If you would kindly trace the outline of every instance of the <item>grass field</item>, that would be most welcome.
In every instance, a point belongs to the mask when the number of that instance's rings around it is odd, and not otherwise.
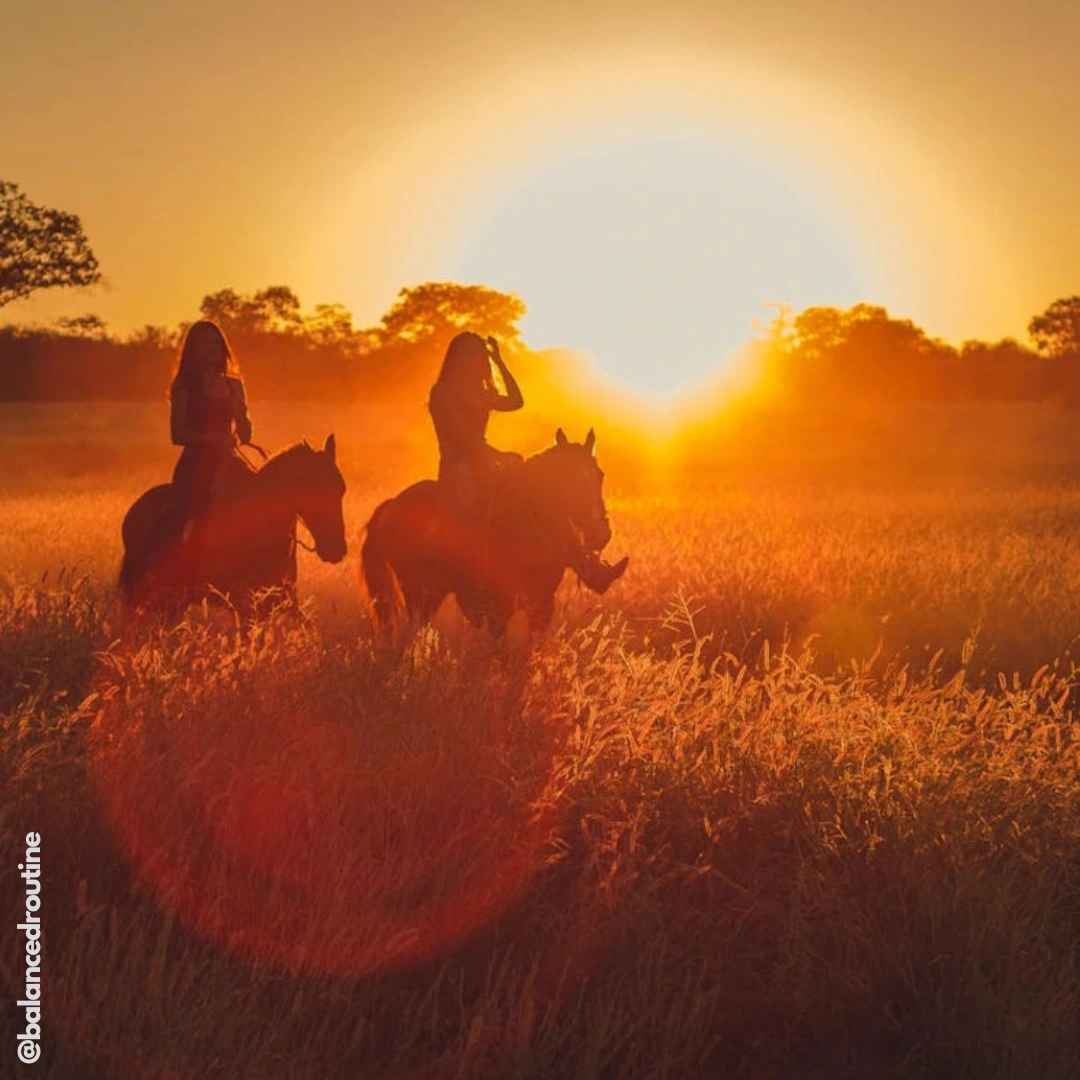
[[[215,611],[194,611],[180,627],[124,638],[113,611],[121,516],[134,496],[169,473],[159,408],[98,405],[10,411],[0,418],[0,785],[0,892],[5,913],[23,910],[23,834],[43,836],[44,1072],[55,1077],[1076,1077],[1080,1050],[1080,753],[1074,737],[1080,616],[1080,441],[1069,414],[1032,410],[900,410],[857,418],[839,434],[830,416],[734,430],[649,464],[643,448],[599,440],[617,554],[632,555],[628,575],[602,599],[564,583],[552,630],[527,655],[467,630],[450,610],[402,651],[376,648],[356,565],[359,531],[376,503],[434,465],[426,435],[406,439],[372,409],[259,410],[266,445],[338,431],[352,552],[338,568],[301,556],[302,618],[275,615],[242,638]],[[21,995],[22,938],[3,933],[0,962],[8,1002]],[[12,1057],[22,1012],[0,1012],[0,1054]]]

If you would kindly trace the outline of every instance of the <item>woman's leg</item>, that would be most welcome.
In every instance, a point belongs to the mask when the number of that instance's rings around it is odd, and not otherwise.
[[[179,539],[192,514],[200,479],[201,465],[198,454],[190,448],[185,448],[174,470],[170,504],[171,520],[175,528],[174,538]]]
[[[607,563],[596,553],[580,548],[572,556],[570,566],[585,585],[597,594],[603,594],[627,569],[629,558],[625,557],[614,564]]]

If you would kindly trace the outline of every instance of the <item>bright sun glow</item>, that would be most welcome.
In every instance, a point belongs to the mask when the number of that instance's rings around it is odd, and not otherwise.
[[[519,183],[471,236],[455,270],[460,280],[480,282],[519,294],[530,308],[522,330],[532,348],[564,347],[590,354],[603,370],[641,392],[658,396],[682,388],[716,371],[753,332],[754,321],[768,317],[767,303],[786,303],[797,309],[816,304],[849,305],[864,299],[861,273],[849,234],[811,196],[765,165],[727,147],[649,137],[591,150],[565,159]]]

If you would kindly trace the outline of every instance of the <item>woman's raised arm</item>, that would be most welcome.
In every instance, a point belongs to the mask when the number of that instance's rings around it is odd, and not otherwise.
[[[496,339],[489,336],[486,340],[489,347],[489,352],[492,359],[499,371],[506,388],[506,395],[496,392],[491,407],[498,411],[514,411],[522,408],[524,401],[519,387],[514,377],[503,360]]]

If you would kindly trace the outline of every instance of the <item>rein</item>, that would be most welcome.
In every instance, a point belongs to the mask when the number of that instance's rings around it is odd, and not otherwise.
[[[240,444],[237,448],[238,453],[246,446],[256,451],[260,455],[263,462],[264,462],[269,458],[269,454],[267,452],[261,445],[251,442],[246,444]],[[243,459],[244,455],[239,454]]]

